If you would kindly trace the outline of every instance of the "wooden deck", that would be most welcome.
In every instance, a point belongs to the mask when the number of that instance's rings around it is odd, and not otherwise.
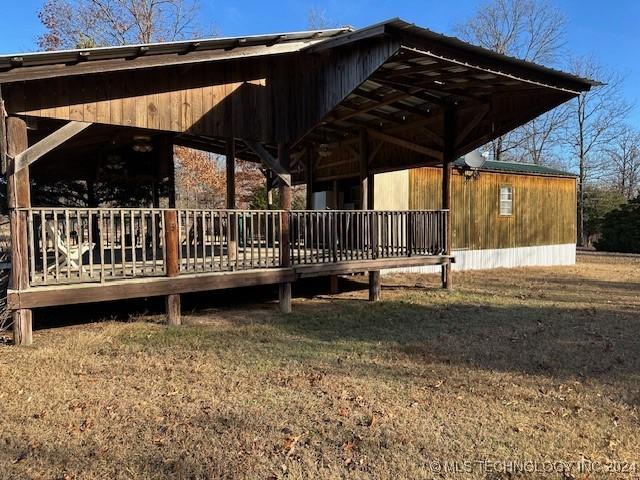
[[[251,211],[229,210],[131,209],[49,209],[21,209],[28,227],[29,287],[9,291],[9,307],[14,310],[68,304],[94,302],[270,284],[288,284],[302,278],[329,276],[421,265],[446,265],[452,260],[446,253],[448,211]],[[284,230],[290,235],[286,243],[282,236]]]
[[[105,283],[82,283],[34,287],[23,291],[8,291],[8,307],[12,309],[33,308],[117,300],[226,289],[262,285],[269,285],[294,282],[299,279],[382,270],[389,268],[431,265],[443,265],[453,261],[451,257],[443,255],[373,260],[361,260],[345,261],[328,264],[309,264],[286,268],[258,269],[238,271],[195,273],[181,275],[177,277],[154,277],[116,280]]]

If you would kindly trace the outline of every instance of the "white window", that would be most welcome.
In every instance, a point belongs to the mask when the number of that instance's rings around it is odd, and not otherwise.
[[[513,190],[512,186],[506,185],[500,186],[499,203],[499,208],[500,216],[511,216],[513,213]]]

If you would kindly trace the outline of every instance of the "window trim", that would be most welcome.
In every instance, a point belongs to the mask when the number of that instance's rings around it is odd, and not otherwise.
[[[505,184],[499,184],[498,195],[498,209],[499,217],[504,218],[509,218],[514,216],[514,188],[512,184]],[[510,213],[502,213],[502,188],[510,188],[510,203],[511,207],[510,209]]]

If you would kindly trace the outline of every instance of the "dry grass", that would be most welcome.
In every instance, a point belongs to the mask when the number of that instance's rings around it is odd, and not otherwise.
[[[217,309],[186,316],[191,325],[171,329],[152,322],[105,322],[36,331],[34,348],[0,347],[0,400],[0,477],[63,478],[511,478],[508,474],[472,472],[453,475],[433,472],[431,462],[483,460],[640,460],[640,340],[640,261],[590,256],[575,267],[502,270],[456,274],[456,291],[447,293],[435,288],[435,277],[399,276],[385,279],[384,302],[374,305],[365,301],[365,290],[329,297],[294,300],[294,313],[286,318],[277,314],[272,304],[242,309]],[[629,478],[628,473],[605,478]]]

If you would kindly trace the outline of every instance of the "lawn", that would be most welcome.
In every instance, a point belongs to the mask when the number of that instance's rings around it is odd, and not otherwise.
[[[552,478],[600,478],[580,473],[574,463],[584,459],[611,464],[617,469],[634,468],[623,462],[640,462],[640,259],[588,256],[575,266],[456,273],[454,292],[438,290],[435,276],[404,275],[384,278],[382,303],[367,303],[363,279],[349,281],[341,295],[296,296],[291,316],[281,316],[272,302],[248,304],[255,291],[243,292],[237,308],[228,300],[184,315],[185,326],[167,329],[154,314],[132,316],[131,321],[95,320],[99,307],[78,309],[57,327],[35,330],[33,348],[0,347],[0,477],[13,478],[421,478],[514,478],[510,474],[491,471],[524,466],[500,462],[539,462],[535,467],[560,470]],[[604,478],[636,478],[624,471]],[[536,478],[543,475],[524,474],[515,478]],[[437,470],[458,469],[456,474]]]

